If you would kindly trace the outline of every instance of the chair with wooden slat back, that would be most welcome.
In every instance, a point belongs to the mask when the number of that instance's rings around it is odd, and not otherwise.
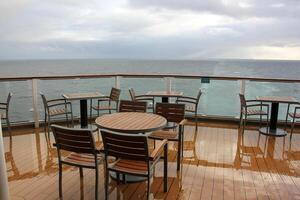
[[[198,128],[198,107],[201,95],[202,95],[202,92],[200,88],[196,97],[184,96],[179,97],[176,99],[176,103],[185,104],[185,112],[189,113],[193,113],[196,123],[196,131]]]
[[[100,111],[106,111],[108,110],[111,115],[111,111],[113,110],[117,111],[119,103],[119,99],[121,91],[122,90],[113,87],[111,90],[110,94],[109,96],[105,96],[97,100],[97,106],[93,106],[92,98],[90,101],[90,117],[92,117],[92,111],[94,110],[98,111],[97,112],[98,117],[100,115]],[[114,105],[112,104],[114,101]]]
[[[143,95],[136,95],[136,94],[133,88],[129,88],[129,93],[132,101],[142,102],[146,102],[147,104],[147,108],[152,109],[153,113],[154,111],[154,106],[155,102],[154,101],[154,97]],[[149,103],[149,107],[148,105]]]
[[[148,137],[155,140],[162,140],[166,139],[170,141],[174,141],[178,142],[177,151],[177,170],[180,170],[180,167],[183,150],[184,132],[184,126],[185,122],[184,118],[185,114],[185,106],[184,104],[164,103],[156,103],[156,114],[160,115],[166,118],[168,122],[172,122],[177,124],[179,125],[178,130],[165,130],[155,131]]]
[[[260,128],[262,124],[262,117],[265,116],[266,116],[267,120],[266,118],[267,124],[269,120],[269,105],[264,103],[263,105],[262,101],[256,100],[246,100],[245,95],[243,94],[239,94],[240,102],[240,118],[239,129],[242,123],[242,131],[244,134],[244,131],[246,124],[248,116],[260,116]]]
[[[55,138],[55,145],[57,149],[58,156],[59,172],[59,197],[62,198],[62,164],[64,164],[79,167],[80,177],[83,178],[83,168],[95,169],[95,176],[96,174],[95,183],[95,199],[98,199],[98,167],[100,160],[99,154],[100,150],[96,149],[93,135],[91,130],[85,129],[80,129],[68,128],[56,125],[51,125],[52,130]],[[70,153],[66,157],[62,157],[61,150],[67,151]]]
[[[74,125],[73,114],[72,107],[72,103],[63,98],[47,99],[43,93],[40,93],[43,102],[44,108],[44,130],[45,134],[48,132],[48,138],[50,134],[50,126],[54,117],[60,116],[64,116],[66,120],[68,126],[70,125],[69,118],[69,116],[71,120],[71,124]]]
[[[5,119],[6,120],[6,124],[8,131],[10,135],[11,138],[12,135],[10,123],[9,116],[9,108],[12,95],[12,93],[10,92],[7,97],[7,99],[5,103],[4,102],[0,102],[0,116],[1,119]],[[3,111],[2,113],[1,111],[2,109]]]
[[[131,101],[121,100],[120,103],[119,112],[146,112],[147,110],[147,103],[145,102]]]
[[[167,161],[168,145],[167,140],[163,140],[154,150],[151,154],[149,153],[147,136],[143,135],[132,134],[114,133],[101,130],[101,133],[104,146],[105,164],[105,190],[106,200],[108,197],[108,192],[109,172],[115,172],[117,175],[117,183],[119,183],[121,173],[125,176],[122,177],[126,178],[125,175],[131,175],[145,177],[147,177],[147,199],[149,199],[150,187],[150,179],[153,174],[152,173],[156,163],[160,160],[161,155],[164,151],[164,192],[168,191],[167,190]],[[116,161],[112,163],[108,163],[108,156],[117,157]]]

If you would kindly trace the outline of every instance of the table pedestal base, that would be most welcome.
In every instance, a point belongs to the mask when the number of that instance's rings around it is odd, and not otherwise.
[[[147,180],[147,177],[145,177],[130,175],[126,174],[125,177],[125,182],[127,183],[131,183],[142,182]],[[115,172],[110,172],[110,175],[112,179],[117,180],[117,176]],[[120,173],[120,182],[123,182],[123,174]]]
[[[259,133],[260,133],[267,136],[279,137],[283,137],[287,135],[287,132],[284,130],[279,128],[273,129],[272,129],[269,127],[263,127],[259,129]]]

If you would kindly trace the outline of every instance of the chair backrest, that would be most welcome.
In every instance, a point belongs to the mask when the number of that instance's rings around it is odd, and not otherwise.
[[[119,99],[119,95],[120,97],[121,90],[113,87],[111,90],[110,96],[110,100],[114,101],[118,101]]]
[[[96,154],[95,144],[94,142],[94,138],[91,130],[85,129],[77,129],[64,127],[56,125],[51,125],[51,128],[53,132],[55,138],[56,146],[58,150],[58,151],[63,150],[69,151],[72,152],[81,153]]]
[[[120,104],[119,112],[146,112],[147,108],[147,102],[130,101],[122,100],[121,99]]]
[[[200,88],[199,90],[196,98],[197,100],[196,104],[198,104],[201,96],[202,94],[202,92]]]
[[[147,137],[143,135],[129,134],[113,133],[101,130],[101,134],[104,146],[104,150],[105,156],[113,156],[118,158],[131,160],[142,161],[149,161],[149,155],[148,148]]]
[[[246,100],[244,94],[239,93],[240,101],[241,107],[245,107],[246,105]]]
[[[166,103],[156,103],[156,110],[155,108],[156,114],[157,114],[162,116],[166,118],[168,122],[172,122],[179,123],[184,119],[185,111],[185,106],[184,104]]]
[[[136,96],[135,92],[133,88],[129,88],[129,92],[131,97],[131,100],[133,101],[137,100],[136,99],[135,95]]]
[[[8,112],[9,107],[12,95],[12,94],[10,91],[7,97],[6,106],[6,112]]]
[[[40,93],[43,103],[45,112],[49,111],[48,110],[48,105],[47,100],[44,94],[42,93]]]

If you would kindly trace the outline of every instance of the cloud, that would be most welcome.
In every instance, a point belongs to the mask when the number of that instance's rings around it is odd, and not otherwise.
[[[162,1],[154,0],[117,0],[108,2],[98,1],[76,1],[72,0],[62,1],[57,0],[47,1],[21,0],[8,3],[0,3],[0,9],[8,11],[0,13],[0,59],[61,58],[136,58],[159,59],[195,59],[218,58],[259,58],[300,59],[299,50],[300,44],[299,3],[295,0],[282,1],[278,0],[251,1],[242,0],[182,1],[166,0]]]

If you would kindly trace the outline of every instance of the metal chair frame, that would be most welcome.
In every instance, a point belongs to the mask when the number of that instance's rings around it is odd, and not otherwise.
[[[196,97],[185,96],[179,97],[176,99],[176,103],[181,103],[186,104],[186,107],[185,112],[193,113],[195,118],[196,124],[196,131],[198,128],[198,107],[201,95],[202,95],[202,92],[200,88]],[[194,107],[194,108],[189,110],[188,108],[187,110],[187,105],[193,105]]]
[[[13,95],[10,91],[7,97],[7,99],[5,103],[1,103],[0,101],[0,110],[4,110],[5,111],[5,115],[3,117],[0,112],[0,115],[1,119],[5,119],[6,120],[6,124],[8,131],[10,135],[10,137],[12,136],[11,127],[9,117],[9,107],[12,95]]]
[[[240,100],[240,118],[239,129],[242,123],[243,127],[243,133],[247,122],[247,117],[250,116],[255,116],[259,115],[260,117],[260,128],[262,125],[262,116],[267,116],[267,125],[269,122],[269,105],[267,104],[263,104],[262,101],[254,100],[246,100],[244,94],[239,94]],[[251,114],[249,111],[249,108],[256,108],[254,107],[259,107],[260,114],[256,113]],[[267,109],[266,113],[263,112],[263,108],[265,108]]]
[[[147,199],[149,199],[150,193],[150,179],[153,175],[154,166],[157,164],[160,158],[163,151],[164,157],[164,192],[167,192],[167,177],[168,171],[167,162],[168,148],[168,144],[167,140],[163,140],[157,148],[150,154],[148,148],[148,140],[147,136],[134,134],[114,133],[101,130],[102,140],[103,138],[105,161],[105,199],[108,199],[108,190],[109,172],[111,171],[117,173],[117,182],[119,185],[121,173],[125,179],[125,174],[144,177],[147,177]],[[114,167],[120,162],[128,162],[133,164],[129,166],[137,167],[135,163],[140,162],[145,163],[147,167],[147,170],[145,174],[136,172],[135,170],[126,170],[121,167]],[[108,162],[108,156],[116,157],[116,161],[110,165]],[[128,164],[125,165],[128,166]]]
[[[50,127],[52,122],[51,121],[51,117],[62,115],[64,115],[66,118],[67,124],[69,127],[69,118],[68,116],[70,113],[71,117],[71,122],[73,126],[74,124],[73,116],[72,105],[70,101],[69,103],[66,99],[62,98],[47,100],[44,94],[42,93],[39,94],[41,95],[43,102],[45,115],[44,113],[44,128],[45,134],[47,131],[47,127],[48,129],[48,138],[50,134]],[[57,114],[51,114],[51,109],[54,109],[59,107],[63,106],[64,106],[65,112],[61,112]]]
[[[155,99],[156,98],[145,95],[136,95],[136,94],[133,88],[129,88],[129,90],[130,96],[132,101],[147,102],[147,108],[154,110],[152,111],[155,112],[154,109],[155,103]],[[148,106],[148,102],[151,102],[152,104],[152,106]]]
[[[177,142],[177,170],[179,171],[180,169],[181,161],[183,153],[184,137],[184,131],[185,119],[184,121],[185,106],[184,104],[168,103],[156,103],[156,114],[160,115],[166,118],[168,122],[175,123],[179,125],[178,127],[178,131],[176,130],[171,133],[175,133],[178,135],[174,138],[168,138],[168,134],[169,130],[167,127],[166,131],[162,131],[162,133],[166,133],[164,135],[160,137],[156,135],[154,134],[160,132],[161,131],[156,131],[152,133],[149,137],[150,139],[159,140],[168,139],[168,141],[173,141]]]
[[[100,160],[99,157],[100,150],[96,149],[94,137],[92,131],[87,129],[80,129],[68,128],[56,125],[50,125],[53,132],[55,140],[55,145],[57,149],[58,158],[59,172],[59,196],[62,200],[63,195],[62,194],[62,164],[64,164],[72,166],[79,167],[80,179],[84,178],[83,177],[83,168],[95,169],[95,199],[98,200],[98,183],[99,175],[98,168]],[[73,153],[77,155],[88,156],[91,162],[92,160],[94,165],[87,165],[86,156],[83,163],[79,164],[79,162],[72,162],[71,160],[63,159],[62,160],[61,151],[62,150],[70,152],[69,156]]]
[[[300,103],[290,103],[289,105],[288,103],[287,110],[285,124],[285,131],[287,127],[288,118],[291,117],[292,119],[291,126],[290,135],[290,139],[291,141],[292,137],[294,129],[296,123],[296,119],[300,119],[297,115],[300,115],[300,107]],[[295,105],[294,110],[294,112],[289,112],[290,108],[290,105]]]
[[[117,111],[118,109],[119,103],[119,99],[121,91],[122,90],[113,87],[111,90],[110,95],[108,96],[104,96],[98,99],[97,100],[97,107],[93,106],[93,101],[91,98],[90,103],[90,118],[92,118],[92,111],[94,110],[98,111],[97,112],[98,117],[100,115],[100,111],[107,110],[108,110],[111,115],[111,111],[113,110]],[[108,102],[108,107],[106,108],[101,108],[100,104],[104,102]],[[115,102],[115,108],[112,108],[112,102]]]

